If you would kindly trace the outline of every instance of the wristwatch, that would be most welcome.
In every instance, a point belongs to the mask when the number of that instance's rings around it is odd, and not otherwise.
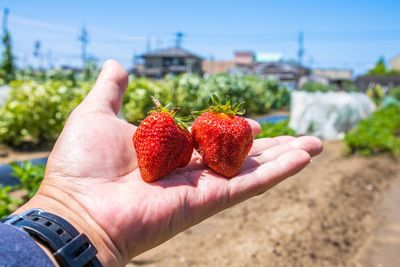
[[[54,214],[45,211],[41,209],[31,209],[19,215],[13,215],[5,218],[0,222],[18,227],[26,232],[36,240],[48,248],[61,267],[82,267],[80,266],[95,267],[102,266],[96,256],[97,250],[85,234],[78,232],[72,225],[62,218]]]

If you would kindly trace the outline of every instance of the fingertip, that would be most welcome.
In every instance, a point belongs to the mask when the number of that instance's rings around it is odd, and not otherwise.
[[[99,76],[99,78],[106,79],[117,84],[119,88],[123,88],[124,89],[127,87],[128,83],[128,74],[127,72],[121,64],[117,61],[112,59],[108,59],[103,63],[101,72]]]
[[[128,84],[128,74],[124,68],[121,64],[114,60],[106,60],[103,64],[101,71],[98,77],[94,86],[85,99],[81,104],[84,110],[92,110],[107,112],[116,114],[119,112],[124,94]]]
[[[256,121],[255,120],[246,118],[246,119],[249,123],[251,127],[253,135],[254,136],[258,135],[261,131],[261,125]]]
[[[322,141],[318,138],[314,136],[308,136],[310,141],[313,145],[312,146],[312,150],[310,152],[311,156],[315,156],[321,154],[323,150],[323,145]]]
[[[292,141],[292,146],[296,147],[294,148],[305,150],[312,157],[319,155],[322,151],[323,150],[323,146],[321,140],[316,137],[312,136],[301,136],[303,137],[298,137],[297,139]]]

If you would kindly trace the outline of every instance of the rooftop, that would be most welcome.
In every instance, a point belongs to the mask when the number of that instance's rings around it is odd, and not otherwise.
[[[142,57],[190,57],[200,59],[202,59],[202,57],[198,56],[198,55],[187,50],[183,48],[177,47],[170,47],[172,48],[168,48],[151,51],[143,54]]]

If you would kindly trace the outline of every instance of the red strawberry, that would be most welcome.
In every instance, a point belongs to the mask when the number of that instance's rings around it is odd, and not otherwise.
[[[156,106],[155,110],[143,120],[137,129],[133,137],[133,141],[138,160],[138,164],[143,180],[147,182],[152,182],[162,178],[178,168],[186,166],[189,162],[191,158],[193,150],[193,146],[191,136],[185,127],[174,116],[177,110],[176,108],[170,112],[159,104],[158,100],[154,99]]]
[[[215,104],[208,109],[195,120],[192,126],[192,135],[195,148],[202,156],[204,163],[215,172],[228,178],[232,178],[239,173],[243,162],[247,156],[252,146],[253,140],[252,132],[250,124],[243,118],[235,115],[242,114],[239,110],[241,105],[231,105],[229,100],[223,105],[216,96],[212,96],[212,100]]]

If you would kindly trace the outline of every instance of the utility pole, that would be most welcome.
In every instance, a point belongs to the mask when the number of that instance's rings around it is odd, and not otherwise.
[[[184,34],[181,32],[176,32],[175,35],[175,44],[176,48],[181,48],[181,47],[183,40]]]
[[[41,49],[41,42],[40,40],[36,40],[34,44],[33,52],[33,56],[37,61],[37,68],[40,69],[42,64],[41,63],[42,59],[41,61],[42,56]]]
[[[301,65],[303,64],[304,48],[304,33],[301,31],[298,36],[298,53],[297,51],[298,57],[298,64]]]
[[[88,35],[88,31],[87,33],[86,27],[82,27],[80,37],[79,35],[78,39],[81,43],[81,54],[82,64],[84,68],[87,60],[87,46],[89,42]]]
[[[47,68],[49,69],[53,69],[54,67],[53,61],[52,58],[52,52],[49,48],[49,50],[47,50],[46,58],[47,64]]]
[[[41,42],[40,40],[36,40],[34,44],[33,55],[35,58],[39,57],[41,48]]]
[[[8,32],[8,23],[9,9],[7,8],[5,8],[3,12],[3,17],[2,24],[3,32],[4,34]]]

